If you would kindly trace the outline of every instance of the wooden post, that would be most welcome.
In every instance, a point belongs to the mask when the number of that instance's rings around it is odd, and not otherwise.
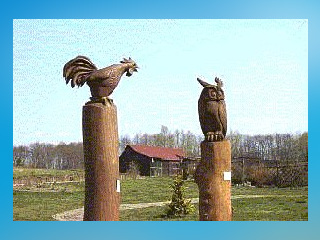
[[[199,217],[200,221],[231,221],[232,217],[231,200],[231,145],[229,141],[211,142],[203,141],[201,144],[201,161],[198,166],[195,175],[195,180],[199,188]]]
[[[101,103],[92,103],[88,102],[83,108],[83,141],[85,172],[85,193],[84,216],[84,221],[119,221],[120,192],[119,164],[118,153],[118,141],[117,118],[117,110],[115,105],[111,102]]]

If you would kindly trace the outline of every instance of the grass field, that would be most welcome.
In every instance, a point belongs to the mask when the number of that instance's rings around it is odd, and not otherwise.
[[[266,188],[244,187],[232,187],[232,195],[233,221],[291,221],[308,220],[308,187],[295,189],[283,188]],[[32,187],[24,187],[14,188],[13,193],[13,220],[18,221],[22,220],[35,221],[54,221],[53,215],[66,211],[82,207],[84,200],[84,183],[68,182],[66,183],[59,183],[44,184]],[[172,178],[151,178],[132,180],[122,180],[121,189],[121,203],[136,203],[161,202],[170,200],[171,195],[171,191],[169,186],[172,182]],[[176,218],[168,219],[163,216],[165,212],[165,206],[161,207],[151,207],[139,209],[126,210],[120,211],[120,220],[125,221],[165,221],[169,220],[180,221],[198,221],[198,212],[181,218]],[[192,181],[185,181],[187,198],[198,198],[198,193],[197,185]]]
[[[44,177],[63,176],[75,174],[83,174],[84,171],[79,169],[73,170],[64,170],[44,169],[38,169],[22,168],[16,167],[14,168],[13,169],[13,178],[14,180],[18,179],[34,177]]]

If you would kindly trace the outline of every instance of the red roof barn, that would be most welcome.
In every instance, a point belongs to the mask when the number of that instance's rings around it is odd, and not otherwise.
[[[133,163],[138,167],[139,174],[145,176],[160,176],[173,175],[177,174],[180,169],[182,161],[186,156],[183,149],[177,148],[171,148],[159,147],[140,145],[127,145],[120,157],[120,172],[125,174],[129,170]]]

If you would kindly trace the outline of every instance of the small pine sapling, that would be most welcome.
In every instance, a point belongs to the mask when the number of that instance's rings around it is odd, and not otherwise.
[[[172,184],[170,186],[173,192],[171,201],[166,211],[166,216],[169,217],[181,217],[181,216],[193,213],[195,210],[195,208],[190,199],[186,199],[184,193],[185,192],[184,181],[182,175],[177,175],[174,180]]]

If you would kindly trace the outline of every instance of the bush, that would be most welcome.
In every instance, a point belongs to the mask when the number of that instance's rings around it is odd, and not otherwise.
[[[298,187],[307,186],[308,184],[308,173],[307,166],[297,164],[295,165],[290,165],[279,167],[276,182],[278,187]]]
[[[233,164],[231,165],[232,179],[232,184],[242,184],[244,181],[244,175],[242,171],[242,167],[238,164]]]
[[[133,179],[137,179],[137,178],[140,174],[139,167],[138,163],[134,161],[130,162],[129,168],[127,172],[127,175]]]
[[[274,181],[274,175],[271,171],[271,170],[267,168],[264,164],[261,163],[261,164],[253,166],[248,167],[247,170],[247,181],[249,181],[254,185],[258,187],[261,187],[265,185],[271,185]]]
[[[171,202],[168,206],[168,208],[166,211],[166,216],[169,217],[181,217],[181,216],[193,213],[195,210],[195,208],[190,199],[186,199],[184,195],[185,187],[184,188],[184,183],[182,175],[177,175],[174,180],[173,184],[171,185],[170,186],[173,192]]]

